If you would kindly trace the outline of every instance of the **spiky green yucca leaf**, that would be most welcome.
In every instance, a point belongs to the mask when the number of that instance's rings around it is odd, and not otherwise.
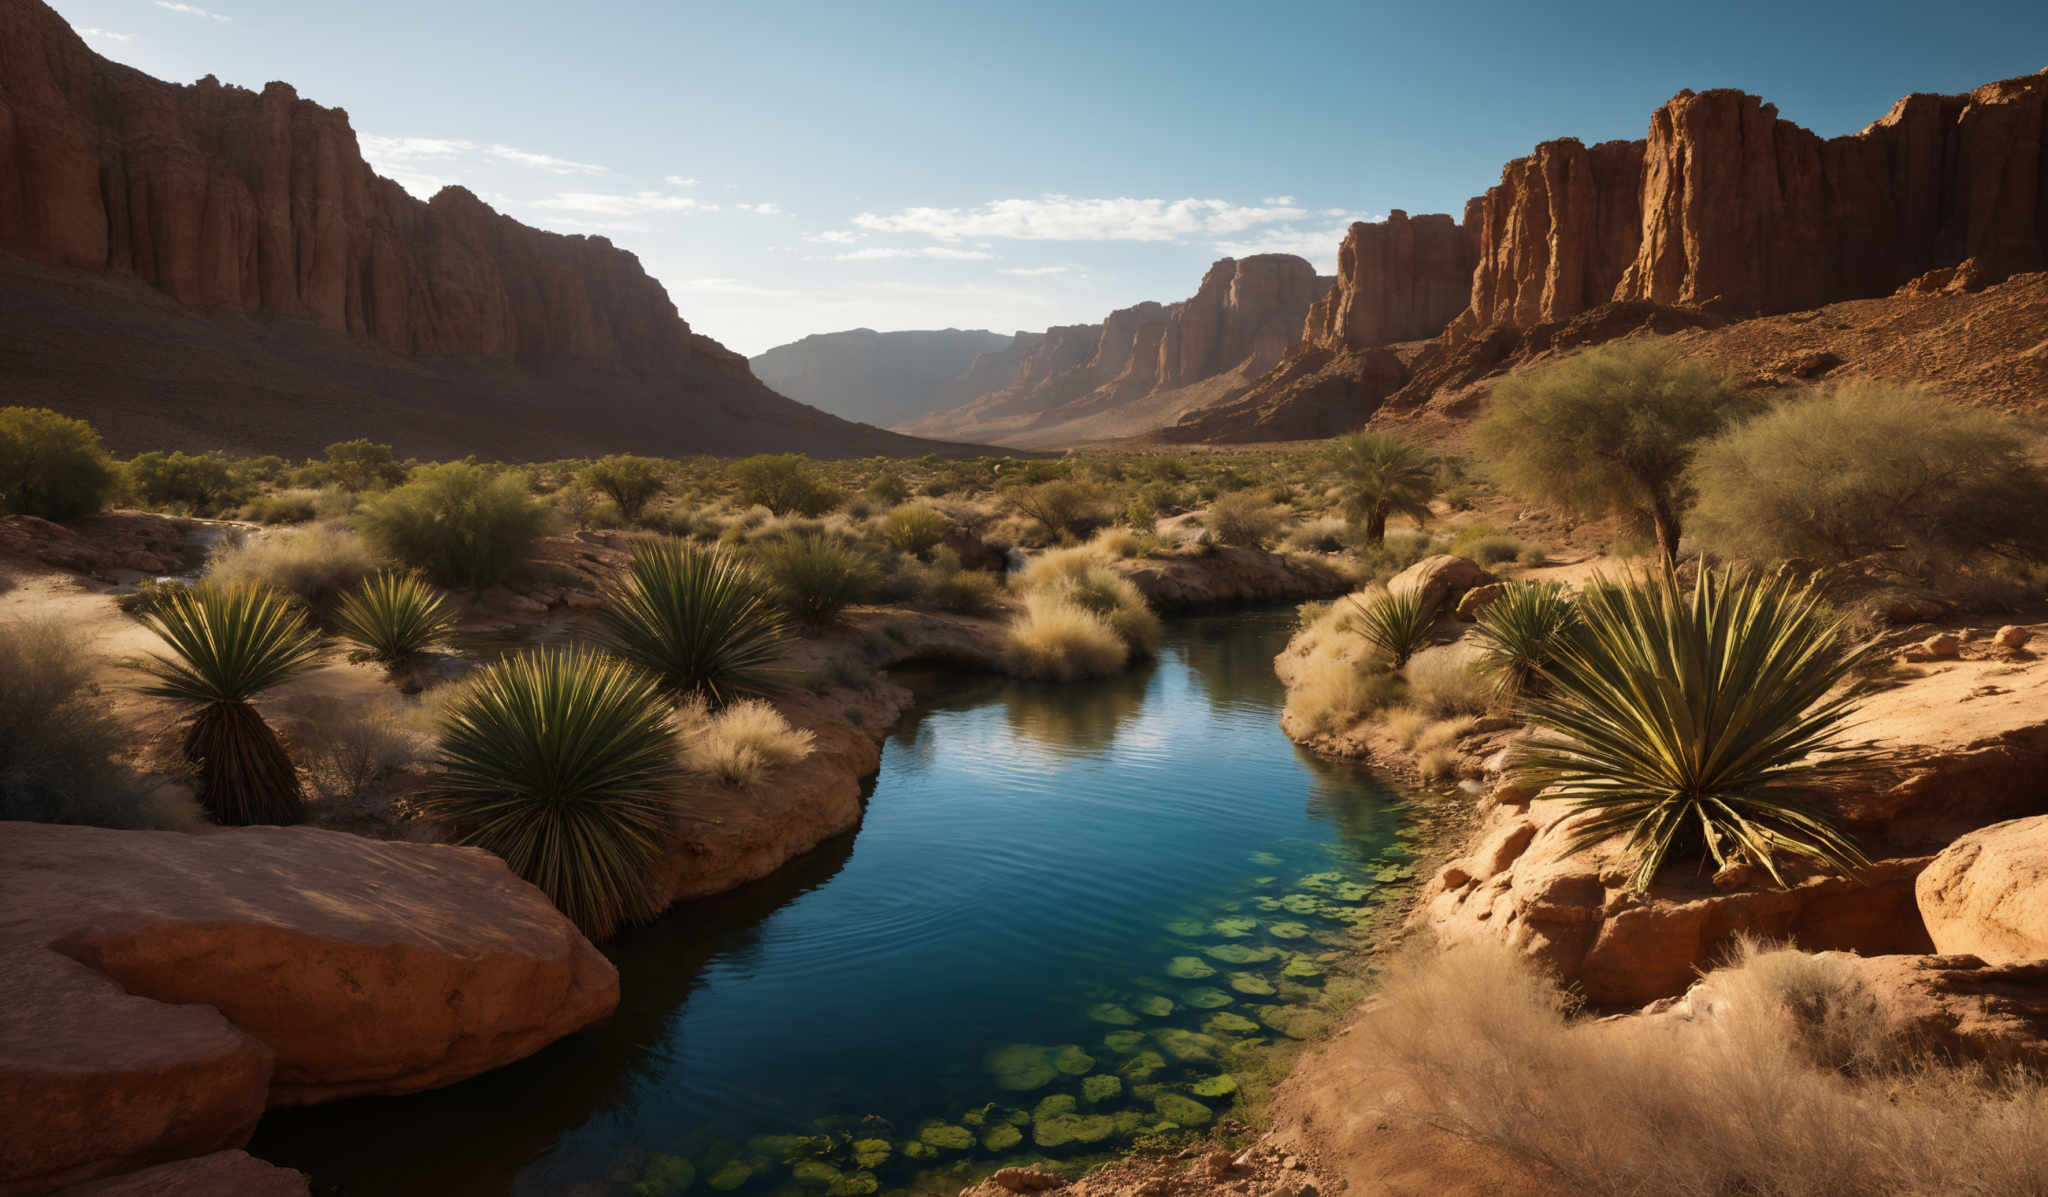
[[[1525,699],[1524,711],[1539,730],[1517,771],[1573,801],[1584,813],[1569,844],[1576,852],[1618,834],[1638,857],[1631,883],[1644,890],[1675,847],[1702,850],[1718,867],[1746,857],[1784,884],[1773,857],[1779,852],[1845,874],[1867,863],[1851,842],[1812,808],[1805,796],[1814,780],[1857,763],[1844,751],[1816,760],[1814,754],[1837,748],[1856,697],[1843,684],[1863,653],[1839,648],[1841,622],[1826,615],[1816,592],[1787,581],[1704,571],[1691,589],[1665,571],[1641,581],[1587,586],[1579,601],[1583,632],[1559,644],[1545,676],[1548,692]]]
[[[335,614],[342,635],[366,649],[378,660],[395,663],[422,651],[453,626],[456,617],[442,595],[418,575],[385,572],[366,579],[344,595]]]
[[[1479,665],[1497,678],[1500,699],[1511,700],[1522,692],[1537,689],[1541,674],[1561,645],[1575,635],[1580,625],[1578,609],[1564,584],[1556,582],[1536,583],[1514,580],[1503,583],[1501,593],[1477,615],[1473,636],[1480,649]]]
[[[609,647],[656,675],[664,686],[678,694],[698,693],[716,705],[766,690],[772,678],[772,667],[787,637],[786,620],[775,600],[772,584],[749,564],[724,549],[698,547],[671,540],[639,546],[620,583],[607,593],[601,622]]]
[[[197,705],[183,745],[184,756],[197,769],[199,799],[217,821],[228,824],[295,823],[303,812],[300,780],[282,744],[247,700],[302,669],[318,651],[318,637],[295,604],[270,588],[245,584],[229,587],[206,586],[166,593],[142,621],[166,641],[172,655],[155,657],[139,666],[155,680],[144,692]]]
[[[1361,601],[1354,596],[1346,596],[1353,609],[1357,626],[1367,641],[1387,655],[1397,669],[1405,665],[1409,658],[1425,644],[1436,619],[1437,603],[1426,600],[1421,587],[1411,587],[1396,591],[1380,591]]]
[[[620,922],[654,913],[646,882],[669,830],[679,769],[670,704],[655,677],[616,657],[584,650],[541,649],[508,658],[479,672],[450,703],[442,719],[431,781],[419,803],[423,812],[446,821],[460,843],[482,847],[503,858],[516,874],[535,885],[594,940],[608,936]]]

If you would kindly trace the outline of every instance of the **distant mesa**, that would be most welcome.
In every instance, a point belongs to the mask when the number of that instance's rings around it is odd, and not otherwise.
[[[817,334],[766,351],[748,360],[755,376],[777,392],[844,418],[887,426],[955,406],[982,393],[964,390],[964,377],[981,356],[1000,353],[1014,342],[1011,336],[983,330],[941,330],[883,332],[862,328],[840,332]]]

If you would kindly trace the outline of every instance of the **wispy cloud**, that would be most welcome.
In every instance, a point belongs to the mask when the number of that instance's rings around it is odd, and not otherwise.
[[[384,174],[384,164],[400,165],[467,158],[508,163],[560,175],[601,175],[611,173],[605,166],[575,161],[500,144],[478,143],[470,140],[421,137],[395,137],[364,134],[358,138],[365,157]]]
[[[1292,206],[1296,203],[1294,197],[1290,195],[1262,198],[1261,203],[1272,206]]]
[[[1055,194],[1033,199],[1003,199],[974,208],[911,207],[889,214],[859,213],[851,221],[857,227],[879,232],[918,233],[944,240],[967,238],[999,238],[1029,240],[1162,242],[1226,236],[1261,226],[1301,219],[1309,213],[1290,204],[1243,205],[1217,199],[1081,198]]]
[[[866,261],[913,258],[965,261],[991,260],[995,255],[986,251],[978,250],[957,249],[943,246],[929,246],[913,248],[894,248],[872,247],[835,255],[835,261]]]
[[[1000,268],[997,273],[1019,277],[1048,277],[1070,273],[1078,268],[1071,265],[1062,264],[1034,267]]]
[[[227,22],[231,20],[228,16],[193,5],[170,0],[154,0],[154,6],[164,10],[182,15],[189,15],[221,22]]]
[[[737,209],[761,215],[782,215],[783,211],[778,204],[773,202],[751,203],[740,202],[734,205]]]
[[[106,41],[120,43],[128,42],[134,40],[134,35],[129,33],[121,33],[93,27],[81,27],[77,31],[81,36],[89,40]]]
[[[1341,210],[1324,214],[1348,218],[1334,226],[1305,227],[1288,225],[1264,229],[1249,237],[1220,240],[1213,247],[1220,253],[1234,257],[1273,253],[1293,254],[1306,258],[1322,273],[1334,273],[1338,247],[1346,235],[1353,219],[1372,219],[1366,214],[1349,213]]]
[[[535,206],[549,210],[610,217],[631,217],[663,212],[702,211],[717,211],[719,205],[702,203],[691,197],[652,191],[642,191],[628,194],[594,193],[564,193],[536,202]]]
[[[820,244],[853,244],[864,238],[865,234],[849,230],[828,230],[804,235],[804,241]]]
[[[667,185],[678,187],[692,187],[698,185],[699,180],[693,177],[687,177],[676,175],[667,175],[664,180]]]

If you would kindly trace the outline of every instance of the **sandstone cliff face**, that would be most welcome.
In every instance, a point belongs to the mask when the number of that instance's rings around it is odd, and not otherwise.
[[[1499,182],[1477,201],[1477,267],[1469,282],[1469,307],[1456,319],[1458,336],[1500,325],[1523,327],[1570,318],[1609,299],[1635,255],[1640,236],[1639,192],[1644,143],[1615,141],[1587,147],[1574,138],[1541,143],[1531,155],[1508,163]]]
[[[1354,222],[1339,249],[1337,280],[1326,296],[1311,308],[1301,340],[1306,344],[1332,350],[1357,349],[1434,337],[1465,309],[1471,293],[1479,233],[1475,199],[1462,225],[1446,214],[1411,216],[1395,209],[1384,222]]]

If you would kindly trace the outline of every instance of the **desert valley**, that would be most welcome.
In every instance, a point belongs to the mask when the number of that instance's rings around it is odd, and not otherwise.
[[[290,83],[167,82],[118,60],[149,43],[36,0],[0,1],[0,1197],[864,1194],[1313,1197],[1317,1194],[2026,1194],[2048,1189],[2048,70],[1902,96],[1854,132],[1814,133],[1745,89],[1696,89],[1595,121],[1641,137],[1530,143],[1452,212],[1055,195],[961,207],[904,204],[734,249],[654,220],[784,221],[783,205],[487,141],[376,136],[334,105],[375,94],[302,96]],[[754,254],[760,277],[677,273],[671,237],[695,253]],[[230,14],[157,0],[162,27],[245,36]],[[515,168],[572,187],[536,201],[489,171]],[[972,133],[997,173],[1046,167]],[[614,147],[721,130],[607,129]],[[1523,118],[1567,99],[1529,87]]]

